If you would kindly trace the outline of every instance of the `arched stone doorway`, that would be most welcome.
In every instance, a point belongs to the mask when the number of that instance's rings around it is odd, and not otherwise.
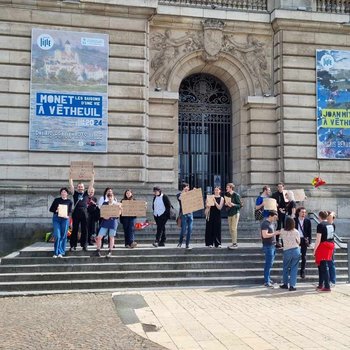
[[[227,88],[220,80],[209,74],[193,74],[182,81],[179,90],[179,174],[179,189],[182,182],[188,182],[191,187],[202,188],[204,194],[212,191],[213,187],[218,185],[224,188],[226,182],[230,182],[232,177],[231,142],[231,132],[232,108],[230,95]]]

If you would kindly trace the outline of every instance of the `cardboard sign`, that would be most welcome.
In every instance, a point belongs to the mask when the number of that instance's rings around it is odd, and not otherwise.
[[[303,201],[307,199],[304,189],[296,189],[292,190],[294,194],[295,200],[297,202]]]
[[[68,205],[60,204],[58,206],[58,217],[67,218],[68,216]]]
[[[145,201],[133,200],[124,200],[122,203],[122,215],[126,217],[146,217],[146,209],[147,205]]]
[[[120,205],[114,204],[110,205],[102,205],[100,209],[100,216],[105,219],[114,218],[116,218],[120,216],[121,214],[121,209]]]
[[[225,204],[230,204],[232,202],[232,198],[227,196],[224,196]]]
[[[273,198],[264,198],[263,201],[264,206],[264,210],[266,210],[273,211],[271,210],[277,211],[277,201]]]
[[[214,206],[215,204],[215,195],[207,195],[206,201],[206,205],[209,206]]]
[[[283,190],[283,194],[284,200],[286,203],[289,202],[288,196],[286,196],[286,195],[288,191],[287,190]]]
[[[91,180],[93,173],[94,167],[93,162],[85,161],[72,161],[70,166],[70,170],[71,178],[74,180]]]
[[[194,189],[190,191],[182,193],[180,198],[182,206],[182,213],[185,214],[191,213],[195,211],[200,210],[204,208],[202,190],[201,188],[197,189]]]

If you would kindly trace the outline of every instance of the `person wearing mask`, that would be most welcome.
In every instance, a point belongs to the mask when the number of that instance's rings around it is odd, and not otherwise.
[[[285,224],[285,229],[282,229],[280,235],[283,242],[283,284],[279,286],[282,289],[289,289],[289,291],[296,291],[296,287],[298,267],[299,262],[300,258],[300,237],[299,233],[295,228],[295,222],[293,218],[287,216]]]
[[[206,216],[207,220],[206,220],[205,243],[206,246],[211,248],[214,246],[217,248],[221,248],[221,210],[224,204],[224,199],[221,195],[221,189],[218,185],[214,189],[214,205],[210,205],[207,201],[206,206],[206,212],[208,213]]]
[[[295,224],[295,228],[298,230],[300,238],[301,257],[301,261],[300,276],[303,280],[305,277],[306,258],[307,252],[307,248],[310,246],[312,237],[312,228],[311,221],[306,215],[306,211],[305,207],[299,207],[296,211]]]
[[[96,248],[97,246],[96,255],[97,256],[101,257],[101,251],[100,253],[102,239],[106,236],[108,237],[109,249],[108,254],[107,252],[106,258],[112,257],[112,250],[114,246],[114,242],[117,230],[118,223],[118,219],[115,217],[111,217],[109,218],[101,218],[100,228],[98,235],[96,239]],[[108,205],[117,205],[113,193],[107,193],[107,200],[101,206]]]
[[[283,191],[284,191],[284,184],[281,182],[277,184],[277,191],[272,194],[272,198],[276,199],[277,205],[278,216],[277,227],[277,231],[279,231],[284,227],[286,211],[285,208],[286,208],[286,204]],[[279,241],[279,235],[277,235],[276,238],[276,248],[281,248],[282,246],[280,242]]]
[[[179,236],[179,241],[177,247],[181,248],[185,234],[186,236],[186,249],[191,249],[190,245],[190,241],[192,233],[193,223],[193,213],[189,213],[183,214],[181,196],[184,193],[188,192],[190,189],[190,187],[188,183],[182,183],[182,191],[176,195],[179,203],[180,211],[179,210],[179,215],[181,218],[181,228]]]
[[[157,228],[156,234],[155,241],[152,245],[155,247],[160,247],[165,246],[166,236],[166,231],[165,226],[167,221],[170,217],[170,212],[171,204],[169,199],[167,195],[163,194],[161,189],[156,185],[153,189],[154,196],[152,206],[153,213]]]
[[[229,249],[238,249],[237,238],[237,229],[240,215],[241,201],[239,194],[234,191],[235,187],[234,183],[228,183],[226,186],[226,190],[225,197],[230,197],[230,202],[225,203],[227,210],[229,229],[231,237],[232,244],[227,247]]]
[[[83,183],[79,182],[75,191],[72,176],[70,175],[69,181],[70,187],[70,191],[73,195],[74,205],[72,216],[73,225],[72,232],[70,239],[70,251],[76,250],[78,241],[78,236],[79,226],[80,224],[81,231],[80,244],[83,250],[87,251],[88,238],[87,233],[87,211],[88,193],[94,185],[94,172],[92,178],[89,185],[88,191],[86,191]]]
[[[273,288],[273,282],[270,277],[272,267],[274,262],[275,254],[276,234],[278,234],[278,231],[275,231],[275,223],[278,218],[278,213],[275,211],[269,211],[268,216],[261,224],[261,235],[263,247],[263,251],[265,256],[264,273],[264,286],[267,287]]]
[[[53,213],[53,225],[54,247],[54,253],[53,258],[62,258],[65,254],[66,243],[67,239],[67,235],[69,224],[69,216],[72,211],[72,201],[68,197],[68,188],[64,187],[60,189],[60,197],[54,199],[54,200],[50,207],[49,211]],[[61,206],[66,206],[63,207],[64,215],[60,215],[59,208]]]
[[[335,228],[334,224],[331,224],[326,220],[329,215],[327,211],[319,211],[319,218],[320,222],[317,226],[316,240],[315,242],[314,251],[315,261],[318,267],[319,273],[319,283],[316,290],[320,292],[331,292],[330,283],[329,268],[328,270],[329,263],[332,259],[334,251],[334,234]]]
[[[135,242],[134,237],[134,227],[136,218],[134,215],[133,217],[127,216],[121,216],[120,219],[121,224],[122,222],[124,233],[125,243],[125,247],[128,248],[134,248],[137,246],[137,242]],[[127,189],[124,193],[123,200],[122,198],[121,203],[134,200],[134,198],[133,193],[131,189]]]

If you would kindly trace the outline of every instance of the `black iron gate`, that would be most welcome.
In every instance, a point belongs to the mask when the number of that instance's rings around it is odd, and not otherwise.
[[[204,194],[212,191],[213,187],[219,185],[223,190],[226,183],[231,181],[231,102],[229,93],[223,83],[211,75],[205,74],[195,74],[187,78],[181,83],[179,93],[179,189],[182,182],[188,182],[191,187],[202,188]]]

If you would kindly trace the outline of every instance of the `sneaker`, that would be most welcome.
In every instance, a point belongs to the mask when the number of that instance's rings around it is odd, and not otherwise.
[[[292,286],[290,286],[289,289],[289,291],[296,291],[296,288]]]
[[[209,245],[206,247],[210,248],[213,248],[213,245]]]
[[[53,255],[53,258],[57,258],[58,256],[57,255]]]
[[[131,248],[131,246],[129,245],[125,245],[125,248]]]
[[[62,254],[58,254],[57,258],[58,257],[59,258],[63,258]]]
[[[223,248],[221,247],[223,246],[220,245],[216,246],[216,248]]]
[[[71,252],[76,251],[76,247],[70,247],[69,251]]]
[[[136,248],[137,246],[137,242],[133,241],[130,245],[130,248]]]
[[[181,248],[182,247],[182,243],[178,243],[177,246],[177,248]]]
[[[274,288],[273,284],[271,283],[264,283],[264,286],[270,288]]]
[[[330,287],[333,288],[335,287],[335,283],[330,282]]]
[[[82,249],[85,253],[86,252],[88,251],[87,246],[83,246],[85,247],[82,247]]]
[[[163,242],[161,242],[157,245],[160,247],[165,247],[165,243]]]
[[[112,252],[113,251],[109,250],[106,256],[106,258],[110,258],[112,256]]]
[[[279,288],[284,289],[288,289],[288,285],[284,284],[283,284],[279,286]]]
[[[151,244],[155,247],[158,247],[159,246],[158,242],[155,242]]]
[[[300,272],[300,276],[303,280],[305,277],[305,272],[303,271]]]
[[[192,250],[192,247],[188,245],[186,245],[186,249],[188,250]]]
[[[325,287],[317,289],[318,292],[331,292],[331,289],[330,288],[326,288]]]
[[[317,285],[316,287],[316,291],[317,291],[323,288],[322,286]]]
[[[231,250],[239,248],[238,247],[238,245],[237,244],[233,244],[227,247],[227,248]]]
[[[101,257],[101,253],[100,250],[96,250],[95,254],[97,257]]]

